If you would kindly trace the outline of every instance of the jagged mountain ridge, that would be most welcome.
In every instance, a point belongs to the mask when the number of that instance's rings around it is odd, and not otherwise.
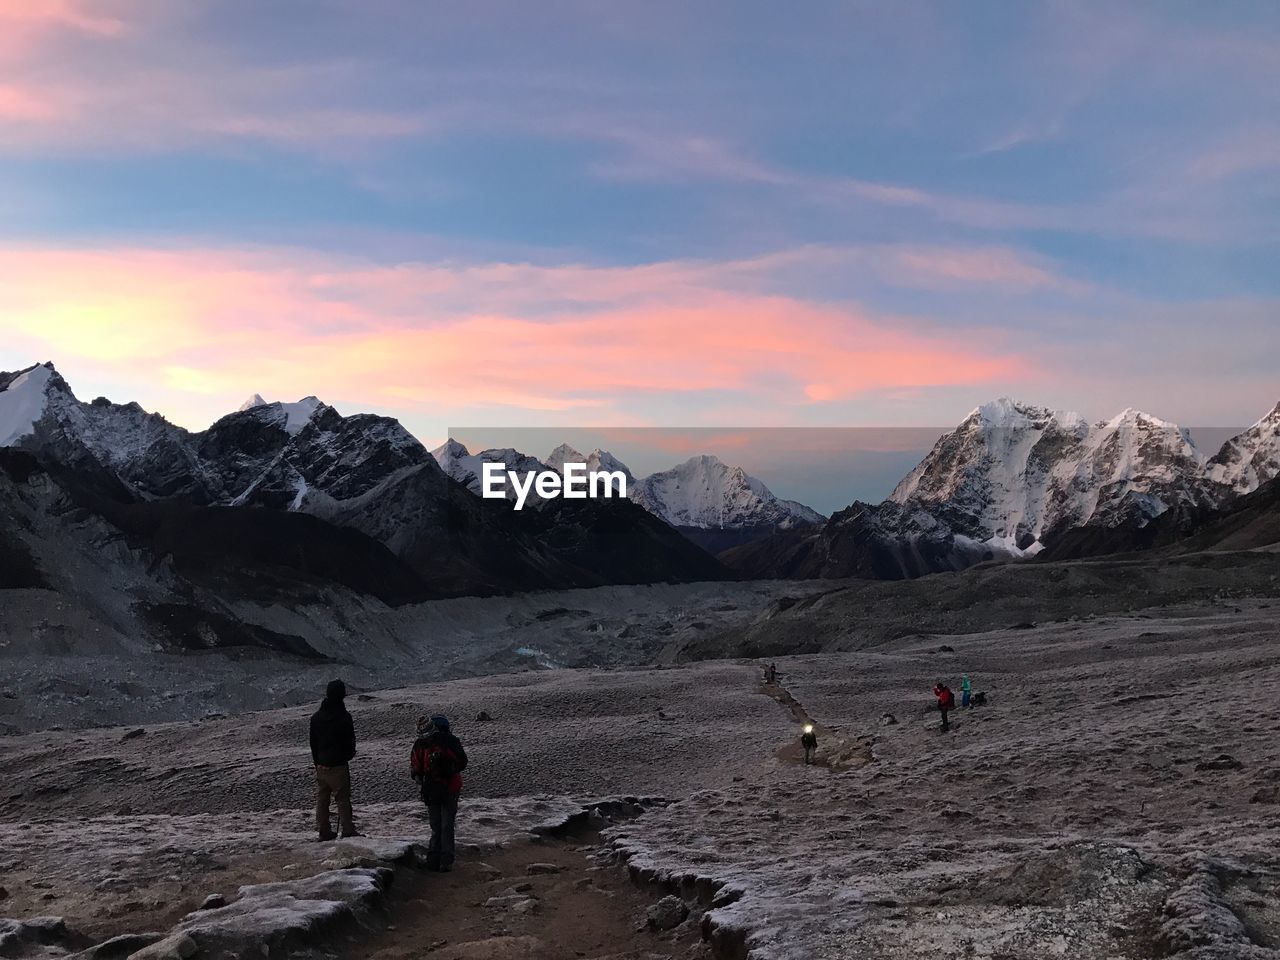
[[[311,397],[297,404],[250,403],[194,434],[132,404],[82,403],[50,364],[0,376],[0,423],[9,446],[75,474],[79,485],[91,485],[112,503],[178,501],[197,507],[256,509],[309,514],[337,526],[351,527],[390,547],[418,573],[432,596],[602,584],[721,578],[725,573],[713,558],[632,504],[588,504],[576,511],[555,510],[534,521],[502,504],[474,497],[444,472],[428,451],[394,419],[362,414],[347,416]]]
[[[824,518],[815,511],[798,503],[777,498],[762,481],[747,474],[741,467],[728,465],[714,456],[701,454],[670,469],[647,476],[636,485],[632,498],[674,526],[703,528],[768,527],[787,529],[793,526],[820,522]]]
[[[744,576],[910,578],[933,572],[962,569],[977,562],[1037,556],[1060,559],[1147,548],[1177,541],[1252,490],[1280,475],[1280,409],[1228,442],[1210,459],[1197,449],[1186,429],[1132,409],[1092,425],[1084,418],[1002,398],[977,408],[953,431],[946,433],[882,504],[855,503],[833,515],[823,527],[778,536],[721,552],[720,559]]]
[[[507,470],[522,474],[547,470],[548,466],[536,458],[522,453],[512,448],[491,448],[472,455],[464,445],[450,437],[445,443],[431,451],[431,455],[443,472],[477,495],[481,494],[483,464],[488,463],[500,464]],[[509,499],[515,499],[515,492],[508,483],[505,490]],[[530,490],[529,498],[532,503],[541,502],[536,493]]]
[[[888,499],[909,509],[923,509],[947,524],[955,534],[1013,553],[1035,553],[1062,531],[1090,524],[1113,526],[1129,521],[1142,525],[1173,507],[1198,507],[1217,502],[1222,498],[1205,472],[1205,459],[1184,429],[1136,410],[1127,410],[1108,421],[1091,425],[1077,413],[1060,413],[1002,398],[977,408],[952,432],[943,437],[913,471],[900,482]]]
[[[585,455],[567,443],[557,446],[544,461],[508,448],[488,449],[474,454],[452,437],[431,453],[446,472],[476,493],[480,493],[480,472],[485,462],[495,462],[517,472],[550,469],[563,474],[565,463],[584,463],[588,471],[620,472],[625,478],[628,498],[705,547],[720,542],[721,547],[801,525],[820,523],[824,516],[799,502],[776,497],[762,481],[710,455],[695,456],[677,466],[637,479],[629,467],[613,454],[598,448]],[[729,537],[704,534],[727,530]]]
[[[1227,486],[1236,494],[1249,494],[1280,474],[1280,402],[1275,408],[1246,431],[1226,442],[1208,464],[1209,477],[1215,482]]]

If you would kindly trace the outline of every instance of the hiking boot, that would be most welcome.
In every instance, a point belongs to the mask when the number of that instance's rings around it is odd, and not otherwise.
[[[353,832],[345,833],[341,834],[340,838],[345,839],[361,837],[366,836],[358,831],[351,831]]]
[[[327,831],[319,834],[319,842],[329,842],[338,839],[338,834],[332,831]]]

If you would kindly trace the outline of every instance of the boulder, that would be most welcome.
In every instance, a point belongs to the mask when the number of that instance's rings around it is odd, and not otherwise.
[[[69,932],[62,917],[41,916],[25,920],[0,919],[0,956],[10,956],[15,955],[31,946],[46,946],[66,942]]]
[[[650,928],[661,931],[671,930],[683,923],[689,916],[689,908],[681,898],[673,895],[668,895],[651,906],[646,913],[646,922]]]

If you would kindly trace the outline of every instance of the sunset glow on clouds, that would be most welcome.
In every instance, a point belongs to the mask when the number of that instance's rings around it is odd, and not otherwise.
[[[500,264],[460,267],[421,264],[375,269],[290,253],[231,254],[220,251],[9,251],[0,251],[0,271],[10,280],[0,292],[0,308],[15,339],[37,353],[166,384],[181,394],[211,395],[220,403],[252,383],[269,384],[285,397],[322,389],[383,407],[475,409],[488,407],[570,412],[581,422],[609,422],[654,393],[743,392],[789,408],[852,398],[889,388],[984,384],[1028,373],[1027,361],[998,349],[968,347],[960,336],[925,336],[852,306],[828,306],[717,287],[716,280],[736,281],[751,265],[659,264],[623,270]],[[173,412],[198,426],[200,403]]]
[[[198,428],[255,391],[289,400],[306,394],[399,416],[431,441],[451,423],[945,424],[1001,392],[1101,415],[1131,404],[1173,418],[1246,423],[1280,397],[1271,357],[1280,352],[1280,279],[1273,256],[1280,232],[1280,10],[1137,3],[813,4],[804,17],[766,3],[544,4],[331,3],[310,7],[304,24],[283,7],[240,0],[0,0],[0,370],[52,359],[80,391],[139,401]]]

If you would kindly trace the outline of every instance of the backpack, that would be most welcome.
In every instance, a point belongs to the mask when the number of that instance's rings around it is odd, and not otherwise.
[[[458,759],[445,744],[429,739],[416,742],[411,757],[411,770],[415,778],[419,781],[424,799],[445,794],[458,773]]]
[[[457,761],[452,752],[443,746],[433,745],[428,748],[427,764],[429,775],[432,779],[444,782],[449,781],[457,772]]]

